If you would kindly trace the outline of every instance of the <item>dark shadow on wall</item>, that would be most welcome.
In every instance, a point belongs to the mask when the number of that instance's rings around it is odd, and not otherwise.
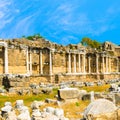
[[[10,82],[7,76],[6,76],[4,77],[3,78],[2,84],[8,92],[9,89],[10,87]]]

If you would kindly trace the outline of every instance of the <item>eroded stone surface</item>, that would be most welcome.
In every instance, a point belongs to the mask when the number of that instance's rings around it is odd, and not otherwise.
[[[84,112],[84,116],[86,119],[87,120],[93,120],[93,119],[97,120],[101,119],[99,120],[109,120],[107,119],[114,120],[118,120],[116,111],[117,109],[117,108],[111,101],[104,99],[97,99],[99,100],[95,100],[94,102],[91,102],[85,110]]]
[[[76,88],[67,88],[63,89],[59,89],[58,91],[58,94],[59,98],[66,100],[67,99],[73,99],[78,98],[79,94],[79,90]]]

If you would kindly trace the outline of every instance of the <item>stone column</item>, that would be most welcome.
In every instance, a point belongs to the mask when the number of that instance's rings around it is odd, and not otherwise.
[[[71,73],[71,54],[69,52],[68,57],[68,73]]]
[[[109,56],[107,56],[107,73],[109,73]]]
[[[74,52],[74,73],[76,73],[76,54]]]
[[[119,62],[117,57],[116,59],[116,63],[117,61],[116,68],[116,72],[119,72]]]
[[[85,54],[83,54],[83,73],[85,73]]]
[[[108,73],[108,56],[106,56],[106,73]]]
[[[90,60],[91,59],[89,55],[88,58],[88,73],[91,73],[91,69]]]
[[[111,55],[110,59],[111,63],[111,69],[110,67],[111,70],[111,74],[113,71],[113,57]]]
[[[79,74],[81,71],[81,58],[79,53],[78,55],[78,68]]]
[[[30,73],[32,76],[32,51],[30,49]]]
[[[111,70],[111,63],[109,55],[108,57],[108,71],[110,74]]]
[[[111,57],[109,57],[109,71],[111,74]]]
[[[96,53],[96,73],[99,73],[98,68],[98,55]]]
[[[28,46],[26,49],[26,67],[27,73],[28,75],[30,71],[29,70],[29,63],[28,50]]]
[[[49,74],[52,75],[52,54],[50,50],[49,55]]]
[[[39,60],[40,58],[40,64],[39,62],[40,66],[40,74],[43,74],[42,63],[42,50],[40,50],[40,56]]]
[[[103,67],[102,72],[104,73],[105,72],[104,65],[104,54],[102,57],[102,69]]]
[[[4,59],[5,64],[4,68],[5,66],[5,74],[8,74],[8,51],[7,46],[3,46],[5,47],[5,53],[4,51],[5,56],[4,54],[5,58]]]

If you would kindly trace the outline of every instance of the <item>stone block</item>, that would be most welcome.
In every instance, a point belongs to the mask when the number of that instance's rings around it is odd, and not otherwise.
[[[23,100],[16,100],[16,103],[15,108],[19,109],[24,106]]]
[[[87,91],[85,90],[79,90],[79,95],[78,99],[82,100],[83,96],[87,94]]]
[[[54,115],[59,116],[57,117],[61,117],[64,116],[64,112],[63,109],[58,108],[60,109],[56,108],[54,111]]]
[[[39,109],[40,106],[44,105],[44,102],[40,101],[36,101],[36,100],[32,102],[31,106],[32,110],[35,109]]]
[[[76,88],[66,88],[64,89],[59,89],[58,92],[58,97],[61,99],[65,99],[63,100],[69,99],[73,99],[78,98],[79,94],[79,90]]]

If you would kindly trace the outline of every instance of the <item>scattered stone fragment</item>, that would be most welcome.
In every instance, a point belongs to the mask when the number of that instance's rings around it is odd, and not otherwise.
[[[31,120],[30,115],[28,108],[29,107],[23,106],[20,108],[20,113],[17,117],[17,120]]]
[[[37,109],[41,106],[44,105],[44,102],[34,100],[36,101],[32,102],[31,107],[33,109]]]
[[[64,117],[64,113],[63,109],[59,109],[57,107],[54,111],[54,115],[55,115],[59,117]]]
[[[39,109],[36,109],[32,110],[32,115],[31,115],[33,120],[39,120],[41,117],[41,111],[40,113]]]
[[[104,99],[99,99],[97,100],[93,101],[95,102],[91,102],[85,110],[84,113],[84,118],[87,120],[94,120],[92,119],[99,120],[119,120],[117,119],[116,118],[116,114],[117,116],[116,112],[117,108],[111,101]],[[98,118],[100,119],[97,119]]]
[[[1,112],[1,114],[3,118],[7,119],[13,117],[15,117],[15,120],[16,120],[16,116],[14,112],[10,102],[5,102],[4,108],[3,106],[1,109],[2,114]],[[12,120],[12,119],[11,118],[11,120]]]
[[[49,113],[54,114],[55,108],[51,107],[46,107],[44,110],[44,111]]]
[[[15,108],[20,109],[24,106],[23,100],[16,100],[16,103]]]

